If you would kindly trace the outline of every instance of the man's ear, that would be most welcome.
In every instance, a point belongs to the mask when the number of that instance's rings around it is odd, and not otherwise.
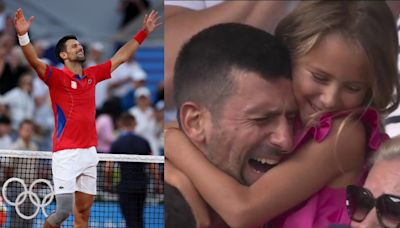
[[[59,54],[60,58],[64,60],[67,58],[67,53],[63,51],[62,50]]]
[[[181,106],[179,115],[182,129],[189,138],[194,141],[199,142],[203,142],[205,139],[205,126],[206,122],[205,109],[201,106],[195,103],[191,102],[186,102]]]

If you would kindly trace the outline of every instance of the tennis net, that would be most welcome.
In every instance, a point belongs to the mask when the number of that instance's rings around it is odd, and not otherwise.
[[[97,194],[91,210],[89,221],[89,227],[113,227],[117,228],[130,227],[164,227],[164,205],[163,178],[164,156],[135,155],[99,154],[99,163],[97,167]],[[43,227],[46,217],[55,211],[56,204],[54,194],[51,170],[52,152],[30,151],[0,150],[0,184],[1,188],[0,207],[0,227]],[[73,214],[63,223],[62,227],[73,227]]]

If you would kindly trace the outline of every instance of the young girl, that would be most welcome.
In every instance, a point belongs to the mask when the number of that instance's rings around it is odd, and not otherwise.
[[[168,159],[186,174],[206,201],[231,226],[247,227],[270,221],[282,213],[287,212],[270,223],[270,227],[326,227],[330,224],[349,223],[345,203],[345,187],[349,184],[360,183],[365,173],[365,160],[369,151],[375,151],[388,136],[379,133],[379,113],[385,113],[396,108],[399,102],[399,85],[396,66],[397,62],[398,44],[395,22],[389,9],[385,2],[355,1],[346,2],[332,1],[307,1],[301,3],[293,12],[281,21],[275,33],[289,48],[293,61],[293,89],[299,108],[299,120],[295,127],[296,140],[293,155],[263,175],[257,182],[250,186],[243,186],[211,164],[185,137],[180,131],[171,129],[166,133],[166,151]]]

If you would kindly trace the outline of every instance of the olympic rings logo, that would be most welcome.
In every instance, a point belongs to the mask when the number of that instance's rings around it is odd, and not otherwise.
[[[32,182],[28,190],[24,181],[20,178],[12,177],[5,182],[2,189],[2,193],[4,201],[10,205],[15,207],[17,214],[22,218],[26,220],[32,219],[36,217],[41,209],[43,214],[47,217],[49,217],[45,210],[45,207],[49,205],[53,201],[54,197],[54,193],[53,188],[49,180],[42,179],[38,179]],[[12,202],[8,199],[6,194],[8,185],[13,181],[20,183],[24,190],[16,197],[15,202]],[[37,184],[41,182],[47,184],[51,191],[46,195],[44,197],[41,201],[37,194],[33,192],[33,187]],[[20,210],[19,206],[23,204],[27,197],[28,196],[33,205],[36,206],[36,211],[30,216],[23,214]]]

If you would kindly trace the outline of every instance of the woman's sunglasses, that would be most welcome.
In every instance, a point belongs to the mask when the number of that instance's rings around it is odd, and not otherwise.
[[[351,219],[358,222],[362,222],[366,217],[375,206],[378,220],[381,225],[386,228],[400,228],[400,196],[391,195],[387,194],[383,194],[375,199],[371,192],[365,188],[353,185],[349,185],[347,188],[347,198],[346,203],[349,215]]]

